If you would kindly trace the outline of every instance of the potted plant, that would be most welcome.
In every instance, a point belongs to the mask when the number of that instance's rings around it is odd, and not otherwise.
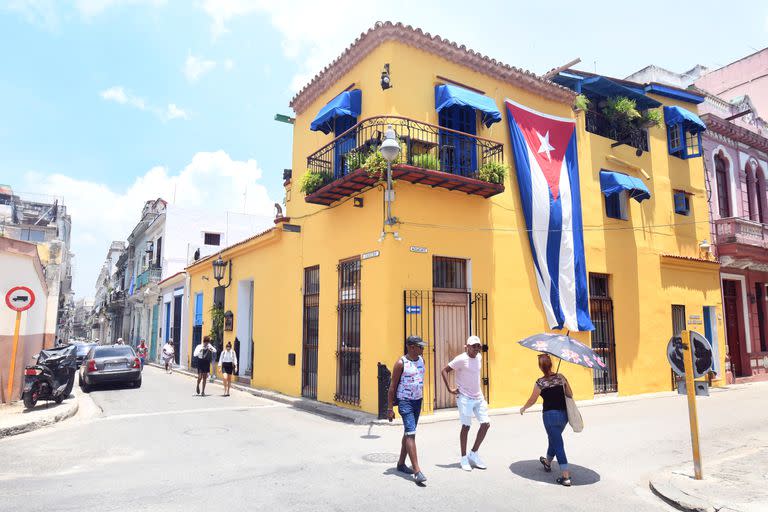
[[[412,159],[412,165],[423,169],[436,170],[440,170],[440,162],[438,158],[434,155],[427,153],[424,154],[414,155]]]
[[[482,165],[478,171],[478,179],[490,183],[499,184],[503,184],[508,171],[507,166],[501,163],[495,162],[487,162]]]
[[[310,195],[332,181],[332,177],[330,174],[322,172],[315,172],[307,171],[301,178],[300,190],[306,195]]]
[[[586,96],[582,94],[578,94],[574,100],[573,109],[575,111],[583,111],[587,110],[591,102]]]

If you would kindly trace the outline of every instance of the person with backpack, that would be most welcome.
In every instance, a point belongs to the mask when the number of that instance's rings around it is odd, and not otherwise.
[[[210,336],[205,336],[202,343],[195,348],[193,355],[196,359],[197,363],[197,369],[198,373],[196,390],[198,395],[205,396],[205,391],[206,381],[210,372],[211,361],[215,361],[216,348],[212,345]],[[202,381],[202,392],[200,385]]]

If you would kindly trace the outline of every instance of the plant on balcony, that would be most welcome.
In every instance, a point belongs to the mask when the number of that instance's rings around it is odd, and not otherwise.
[[[368,175],[373,178],[380,180],[384,179],[386,177],[387,163],[380,151],[376,151],[367,156],[365,163],[365,168]],[[392,162],[392,165],[398,163],[399,157]]]
[[[662,116],[661,112],[657,109],[649,109],[642,112],[639,123],[641,127],[647,129],[653,127],[659,126],[662,121]]]
[[[629,123],[641,117],[640,113],[637,109],[636,101],[622,96],[614,97],[607,99],[602,110],[603,114],[610,120],[615,123]]]
[[[578,94],[574,100],[573,109],[577,111],[582,110],[587,110],[591,101],[583,94]]]
[[[423,154],[415,155],[412,158],[412,165],[419,168],[433,170],[440,170],[440,162],[438,158],[434,155],[427,153]]]
[[[369,151],[358,150],[354,151],[351,151],[345,155],[346,164],[350,172],[352,172],[364,167],[366,161],[370,155]]]
[[[308,171],[301,178],[300,190],[306,195],[310,195],[332,181],[333,177],[329,174],[321,172],[312,172]]]
[[[487,162],[482,165],[478,171],[478,179],[490,183],[499,184],[503,184],[508,171],[507,166],[497,162]]]

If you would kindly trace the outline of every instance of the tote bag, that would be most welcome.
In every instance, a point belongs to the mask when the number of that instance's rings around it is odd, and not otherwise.
[[[568,421],[574,432],[578,433],[582,431],[584,426],[582,417],[579,411],[573,398],[566,396],[565,398]]]

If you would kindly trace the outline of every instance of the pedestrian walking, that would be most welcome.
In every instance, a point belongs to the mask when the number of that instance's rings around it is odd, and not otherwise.
[[[175,353],[174,344],[172,340],[168,340],[164,345],[161,350],[165,368],[165,370],[168,374],[172,374],[172,367]]]
[[[211,344],[211,340],[210,336],[205,336],[203,339],[203,343],[197,346],[194,351],[193,356],[197,358],[197,367],[198,373],[196,390],[198,395],[205,396],[205,392],[206,380],[210,371],[210,365],[212,360],[215,361],[214,356],[215,358],[216,351],[215,347]],[[202,381],[202,392],[200,387]]]
[[[124,345],[124,341],[123,338],[119,337],[116,342],[117,345]]]
[[[561,374],[552,372],[552,362],[548,354],[539,354],[538,359],[538,365],[544,375],[536,381],[531,395],[526,403],[520,410],[521,415],[536,402],[540,395],[543,400],[543,422],[548,438],[548,445],[546,456],[539,459],[545,470],[550,473],[552,460],[556,457],[562,475],[556,480],[560,485],[571,486],[571,481],[567,458],[565,453],[562,435],[564,429],[568,422],[566,403],[566,396],[572,398],[573,394],[567,379]]]
[[[148,348],[145,343],[145,339],[141,339],[136,351],[141,363],[142,369],[146,359],[148,355]]]
[[[400,455],[397,466],[397,471],[412,476],[416,483],[423,484],[427,479],[421,470],[419,464],[415,439],[417,426],[422,404],[425,367],[422,355],[427,343],[417,336],[409,336],[406,340],[406,347],[407,353],[396,361],[393,368],[392,377],[388,393],[388,407],[387,416],[390,423],[394,418],[393,406],[396,398],[399,413],[402,418],[404,427],[404,434],[402,438]],[[412,468],[408,467],[405,463],[406,454],[410,459]]]
[[[460,416],[461,428],[460,432],[461,468],[466,471],[471,471],[473,466],[478,469],[488,468],[479,456],[478,452],[490,426],[488,414],[488,405],[482,392],[480,383],[482,363],[482,344],[479,336],[471,336],[466,340],[465,352],[455,357],[441,372],[443,380],[450,393],[457,395],[457,405]],[[473,415],[477,418],[480,425],[472,450],[467,454],[467,440],[471,425]],[[449,374],[455,371],[456,387],[452,387],[449,382]]]
[[[237,366],[238,364],[236,352],[232,348],[231,342],[227,342],[225,349],[222,351],[219,362],[219,367],[222,374],[224,386],[224,396],[230,396],[230,390],[232,378],[232,374],[237,372]]]

